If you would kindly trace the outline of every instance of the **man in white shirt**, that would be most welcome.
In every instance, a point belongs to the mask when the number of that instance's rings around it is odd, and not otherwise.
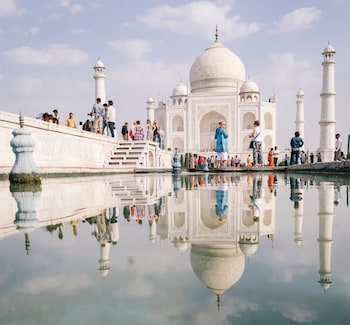
[[[335,145],[335,150],[334,161],[339,161],[343,160],[341,156],[341,152],[342,140],[339,133],[337,133],[335,137],[336,138]]]
[[[113,106],[113,101],[109,99],[108,103],[106,119],[110,133],[112,137],[115,137],[114,128],[115,130],[116,116],[116,111],[114,107]]]

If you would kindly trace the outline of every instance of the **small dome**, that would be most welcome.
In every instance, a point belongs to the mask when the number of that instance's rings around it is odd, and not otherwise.
[[[94,68],[105,68],[104,64],[99,58],[95,64]]]
[[[240,248],[244,254],[245,256],[249,257],[253,255],[257,250],[258,246],[258,244],[239,244]]]
[[[325,47],[325,48],[323,53],[330,52],[336,53],[335,52],[335,50],[333,46],[329,44]]]
[[[245,69],[243,64],[239,57],[219,42],[215,41],[212,45],[203,52],[194,62],[190,70],[190,78],[191,92],[205,92],[209,91],[213,92],[228,91],[236,91],[238,87],[242,84],[245,79]]]
[[[146,103],[154,103],[154,99],[152,97],[148,97],[150,98],[147,98]]]
[[[176,85],[172,93],[172,96],[187,96],[188,94],[188,87],[184,84],[181,82],[180,83]]]
[[[249,79],[245,81],[241,87],[240,92],[241,93],[253,92],[258,93],[260,92],[258,85],[252,80]]]
[[[304,96],[304,92],[300,89],[297,93],[297,96]]]

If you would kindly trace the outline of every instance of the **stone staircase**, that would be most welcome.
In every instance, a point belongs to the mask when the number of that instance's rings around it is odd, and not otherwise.
[[[140,167],[144,166],[145,153],[146,154],[148,147],[148,141],[120,141],[114,147],[108,162],[109,167],[114,167],[123,169],[131,169]]]

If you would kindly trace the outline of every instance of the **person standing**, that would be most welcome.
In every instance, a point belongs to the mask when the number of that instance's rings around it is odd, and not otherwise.
[[[103,117],[104,109],[101,103],[101,98],[97,98],[96,101],[96,102],[93,106],[92,110],[91,115],[94,119],[93,122],[94,133],[97,133],[102,134],[103,122]]]
[[[108,103],[106,120],[108,125],[108,129],[110,130],[111,137],[115,137],[114,131],[116,120],[116,111],[114,107],[113,106],[113,101],[109,99]]]
[[[274,161],[273,152],[274,152],[273,148],[271,148],[268,154],[268,166],[273,167],[275,166]]]
[[[257,167],[262,165],[262,142],[263,138],[261,133],[262,133],[259,120],[255,120],[253,126],[253,132],[251,133],[250,138],[252,138],[253,142],[253,166]]]
[[[278,164],[279,155],[279,151],[277,147],[277,146],[274,147],[273,156],[274,162],[274,166],[277,166]]]
[[[142,141],[144,137],[144,131],[142,126],[141,125],[139,120],[137,120],[136,123],[135,131],[134,136],[134,140],[137,141]]]
[[[57,124],[60,124],[60,115],[57,110],[58,109],[54,109],[53,112],[53,122]]]
[[[293,136],[290,142],[291,148],[291,156],[290,165],[298,164],[298,163],[300,156],[300,149],[304,144],[304,142],[300,135],[299,131],[296,131],[294,137]]]
[[[153,141],[153,126],[150,119],[147,119],[146,124],[146,140],[149,141]]]
[[[69,116],[67,120],[66,121],[66,126],[68,127],[77,128],[76,120],[74,119],[73,114],[74,113],[69,113]]]
[[[218,163],[218,167],[222,167],[225,168],[226,166],[226,162],[228,158],[228,142],[227,137],[228,139],[228,134],[226,130],[225,131],[226,123],[222,121],[220,121],[215,133],[216,147],[217,157]]]
[[[335,144],[335,150],[334,161],[339,161],[343,160],[341,156],[342,139],[341,138],[339,133],[338,132],[335,136],[336,139]]]
[[[129,140],[129,136],[128,132],[129,134],[128,126],[128,122],[125,122],[123,126],[121,131],[122,135],[124,141],[128,141]]]

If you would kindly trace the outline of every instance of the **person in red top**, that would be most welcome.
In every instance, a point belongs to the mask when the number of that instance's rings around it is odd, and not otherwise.
[[[274,167],[274,159],[273,152],[273,148],[271,148],[268,154],[268,166]]]

